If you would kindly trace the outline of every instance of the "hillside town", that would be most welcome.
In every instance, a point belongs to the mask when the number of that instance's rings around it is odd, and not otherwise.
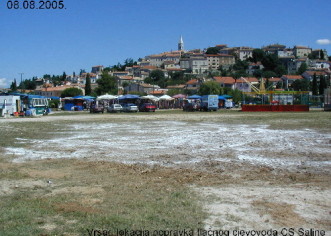
[[[55,76],[45,75],[41,78],[35,78],[22,81],[19,85],[15,79],[10,89],[2,89],[2,92],[7,92],[11,89],[48,97],[61,97],[61,93],[67,88],[75,87],[81,89],[84,96],[87,76],[90,80],[91,92],[96,91],[98,95],[103,92],[122,94],[128,93],[161,96],[167,94],[172,90],[190,95],[198,93],[201,85],[207,81],[215,81],[220,87],[247,92],[252,92],[252,85],[259,86],[262,77],[269,90],[279,89],[284,90],[307,90],[313,92],[313,95],[320,95],[311,89],[315,74],[317,87],[323,79],[325,88],[330,84],[331,66],[330,58],[327,51],[323,49],[313,49],[309,47],[301,46],[288,47],[284,45],[276,44],[269,45],[258,49],[244,46],[236,47],[229,47],[226,43],[203,49],[185,50],[183,37],[180,37],[176,51],[165,52],[146,56],[135,61],[130,58],[126,60],[124,65],[118,65],[107,67],[102,65],[92,66],[90,73],[82,70],[77,74],[63,74],[57,82],[53,80]],[[98,81],[105,72],[115,80],[114,89],[107,91],[98,91]],[[308,81],[306,88],[303,81]]]

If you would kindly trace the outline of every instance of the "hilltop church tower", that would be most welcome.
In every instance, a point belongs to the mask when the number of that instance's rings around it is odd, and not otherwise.
[[[184,51],[184,44],[182,36],[181,36],[179,41],[178,44],[178,51]]]

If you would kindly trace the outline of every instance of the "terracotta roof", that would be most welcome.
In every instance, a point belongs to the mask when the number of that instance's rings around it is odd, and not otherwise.
[[[246,80],[252,83],[255,83],[253,82],[258,83],[259,82],[257,78],[253,77],[245,77]],[[240,78],[235,82],[240,83],[247,83],[244,79]]]
[[[256,63],[253,62],[248,65],[253,66],[259,66],[263,64],[260,62],[258,62]]]
[[[199,83],[197,79],[194,79],[190,80],[186,83],[187,85],[192,84],[198,84]]]
[[[141,86],[145,88],[153,88],[154,86],[150,84],[142,83],[140,83],[139,86]]]
[[[145,69],[149,69],[154,70],[152,69],[157,69],[157,67],[156,66],[152,66],[148,65],[149,66],[144,66],[140,68]]]
[[[271,78],[269,78],[269,82],[276,82],[281,81],[281,78],[273,77]]]
[[[130,72],[126,71],[114,71],[113,74],[127,74]]]
[[[302,79],[304,78],[300,75],[283,75],[282,78],[286,78],[290,80]]]
[[[68,88],[71,88],[84,87],[84,85],[76,86],[68,85],[64,85],[66,86],[49,87],[47,88],[35,89],[38,91],[42,91],[46,92],[47,90],[47,92],[54,91],[62,91]]]
[[[214,77],[214,80],[219,83],[226,84],[234,84],[235,80],[234,81],[233,77]]]
[[[132,80],[133,79],[132,76],[118,76],[118,78],[126,80]]]
[[[311,49],[309,47],[305,46],[296,46],[293,48],[300,49]]]
[[[174,68],[167,68],[168,71],[183,71],[186,69]]]
[[[163,90],[157,90],[149,92],[149,94],[157,95],[161,95],[165,94],[165,91]]]
[[[328,73],[325,71],[307,71],[303,73],[306,73],[311,76],[312,76],[316,73],[317,76],[323,75],[327,75]]]

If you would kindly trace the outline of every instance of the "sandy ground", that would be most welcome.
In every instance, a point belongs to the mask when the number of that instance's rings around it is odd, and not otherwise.
[[[45,122],[78,121],[74,124],[68,124],[65,131],[46,142],[42,140],[17,138],[17,143],[32,144],[21,148],[7,147],[4,152],[15,157],[13,161],[18,163],[51,158],[72,158],[145,165],[155,168],[169,167],[184,171],[190,170],[217,176],[217,182],[187,183],[205,199],[203,203],[210,216],[205,222],[205,229],[279,229],[283,227],[324,229],[330,236],[331,226],[331,186],[330,182],[331,168],[331,130],[321,133],[312,129],[292,130],[271,129],[266,125],[225,124],[218,122],[218,115],[209,115],[206,121],[202,115],[193,116],[184,114],[174,114],[170,119],[160,115],[147,116],[128,122],[128,116],[122,115],[110,118],[106,116],[95,116],[86,114],[71,116],[53,116],[25,119],[1,119],[0,122]],[[0,188],[0,192],[8,192],[15,183],[9,183]]]

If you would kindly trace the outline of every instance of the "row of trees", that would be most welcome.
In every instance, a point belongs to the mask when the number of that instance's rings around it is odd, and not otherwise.
[[[312,91],[312,95],[323,95],[324,93],[324,91],[329,85],[330,78],[328,77],[321,76],[318,78],[315,73],[312,81],[307,80],[309,79],[304,79],[296,80],[293,82],[291,86],[294,91]]]

